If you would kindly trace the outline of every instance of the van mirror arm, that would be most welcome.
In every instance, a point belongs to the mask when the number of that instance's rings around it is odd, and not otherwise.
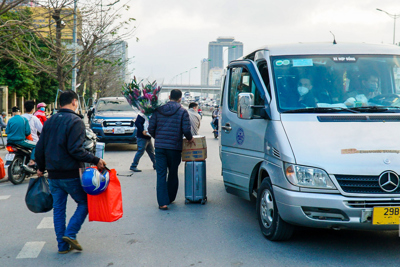
[[[271,116],[268,108],[263,105],[251,105],[250,108],[257,109],[261,109],[259,115],[263,118],[269,120],[271,119]]]

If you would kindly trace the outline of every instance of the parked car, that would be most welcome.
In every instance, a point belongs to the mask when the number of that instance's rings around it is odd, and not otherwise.
[[[97,103],[94,109],[90,127],[98,137],[100,142],[109,143],[125,143],[136,144],[136,128],[134,123],[139,111],[131,106],[124,97],[107,97],[98,99]]]
[[[350,44],[311,44],[301,44],[269,46],[255,51],[240,59],[230,62],[227,71],[221,96],[220,145],[223,178],[226,191],[249,200],[256,199],[256,211],[261,231],[269,240],[283,240],[291,238],[295,225],[319,228],[336,229],[398,230],[400,214],[400,136],[400,88],[400,47],[392,45]]]

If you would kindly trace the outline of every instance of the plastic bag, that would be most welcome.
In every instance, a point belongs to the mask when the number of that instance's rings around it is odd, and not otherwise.
[[[111,169],[109,172],[110,179],[109,184],[106,190],[102,193],[98,195],[88,195],[89,222],[90,221],[111,222],[116,221],[123,216],[123,210],[122,199],[121,186],[115,169]]]
[[[53,198],[50,191],[49,184],[46,177],[42,176],[37,178],[30,178],[29,184],[25,198],[26,204],[29,210],[35,213],[43,213],[52,210],[53,206]]]
[[[6,175],[5,171],[4,164],[3,160],[0,158],[0,179],[3,179]],[[1,135],[1,131],[0,133]]]

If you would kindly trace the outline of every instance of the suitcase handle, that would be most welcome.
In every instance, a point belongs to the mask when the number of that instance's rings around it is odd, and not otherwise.
[[[196,190],[199,190],[199,179],[198,170],[198,166],[196,166],[196,171],[195,180],[196,186],[195,184]]]

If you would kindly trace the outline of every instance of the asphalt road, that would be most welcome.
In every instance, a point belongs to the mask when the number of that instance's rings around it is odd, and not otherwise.
[[[33,214],[25,207],[24,198],[28,182],[15,186],[8,182],[0,183],[0,266],[200,266],[400,266],[400,241],[398,231],[379,232],[312,229],[305,228],[297,229],[291,241],[281,242],[271,242],[264,238],[260,231],[256,217],[255,204],[226,193],[221,176],[221,166],[218,153],[218,141],[212,137],[209,117],[203,117],[201,133],[207,137],[208,150],[207,169],[207,179],[208,201],[205,205],[194,204],[184,205],[183,176],[183,163],[180,167],[180,187],[177,199],[168,211],[160,211],[157,207],[155,190],[156,180],[155,172],[147,155],[143,157],[139,165],[143,172],[130,175],[129,166],[133,158],[135,146],[129,145],[110,145],[106,147],[105,159],[108,165],[118,171],[123,190],[124,216],[119,221],[111,223],[85,222],[78,236],[78,240],[84,248],[83,252],[74,252],[64,255],[58,255],[54,231],[52,227],[52,212],[41,214]],[[69,198],[68,209],[68,216],[72,216],[75,206],[73,200]],[[4,156],[4,149],[0,154]]]

